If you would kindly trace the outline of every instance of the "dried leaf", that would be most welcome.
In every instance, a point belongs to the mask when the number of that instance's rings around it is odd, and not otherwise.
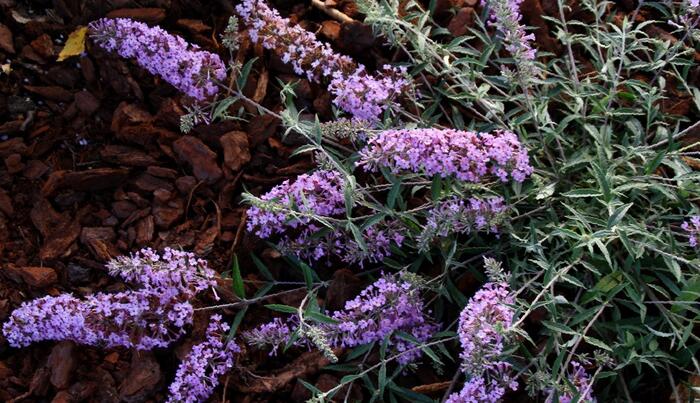
[[[77,56],[81,54],[85,51],[85,43],[87,30],[87,26],[80,26],[70,33],[68,38],[64,47],[59,54],[57,61],[62,61],[68,58],[73,56]]]

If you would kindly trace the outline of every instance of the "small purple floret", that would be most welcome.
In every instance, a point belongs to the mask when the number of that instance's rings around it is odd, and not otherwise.
[[[682,229],[688,233],[689,239],[689,245],[692,247],[698,247],[698,237],[700,234],[700,216],[694,216],[689,219],[690,220],[685,222],[681,225]]]

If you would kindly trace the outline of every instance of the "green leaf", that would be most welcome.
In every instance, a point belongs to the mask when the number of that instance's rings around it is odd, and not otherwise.
[[[247,311],[248,307],[249,306],[244,306],[241,310],[237,312],[231,325],[231,327],[228,336],[228,340],[232,340],[235,336],[238,328],[244,317]]]
[[[400,195],[401,187],[401,183],[397,181],[397,182],[393,183],[392,187],[387,197],[387,207],[391,209],[393,209],[398,196]]]
[[[410,402],[429,403],[435,403],[433,400],[426,396],[412,391],[412,390],[401,387],[392,382],[388,385],[390,389],[403,397],[406,401]]]
[[[271,281],[274,281],[274,278],[266,266],[255,254],[251,253],[250,255],[253,261],[253,262],[260,272],[265,278]]]
[[[687,303],[697,301],[700,297],[700,276],[695,276],[692,280],[688,281],[676,299],[674,306],[673,304],[672,311],[675,313],[679,313],[686,309]]]
[[[434,201],[439,200],[441,194],[442,188],[442,179],[440,175],[436,175],[432,180],[431,185],[431,192],[432,198]]]
[[[594,197],[598,197],[603,195],[598,189],[584,188],[586,189],[576,189],[562,194],[563,196],[571,198]]]
[[[245,289],[236,253],[234,255],[232,271],[233,290],[236,295],[241,299],[245,299]]]
[[[591,336],[584,336],[584,341],[588,342],[587,343],[597,347],[605,350],[611,352],[613,351],[611,347],[602,341],[598,339]]]
[[[627,203],[615,209],[608,219],[607,228],[609,229],[618,224],[624,217],[627,212],[633,205],[633,203]]]
[[[565,324],[548,321],[543,321],[542,324],[549,329],[557,332],[574,335],[578,334],[578,333],[566,325]]]
[[[661,164],[666,155],[666,150],[663,150],[660,152],[651,160],[645,165],[644,170],[645,174],[648,175],[654,172]]]
[[[337,324],[339,322],[338,321],[328,316],[318,312],[308,312],[304,314],[306,315],[305,316],[309,317],[315,321],[323,323],[333,324]]]
[[[298,312],[298,309],[294,307],[286,305],[280,304],[266,304],[265,307],[274,311],[285,313],[290,313],[294,314]]]
[[[609,274],[600,279],[594,287],[594,289],[603,293],[607,293],[616,287],[624,281],[624,277],[622,273],[618,271]]]
[[[302,271],[305,283],[306,283],[307,289],[311,290],[313,287],[313,283],[314,273],[312,269],[311,269],[309,265],[303,262],[299,262],[299,265]]]
[[[245,63],[240,72],[236,80],[236,85],[238,90],[243,90],[247,81],[248,75],[249,75],[253,65],[257,59],[256,56]]]
[[[344,194],[344,198],[346,211],[346,215],[348,219],[352,217],[352,211],[354,204],[354,199],[355,185],[353,176],[349,176],[347,181],[343,190]]]

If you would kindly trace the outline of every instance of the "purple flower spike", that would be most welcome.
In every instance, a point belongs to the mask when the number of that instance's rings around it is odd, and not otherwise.
[[[337,311],[330,315],[337,323],[333,324],[327,323],[318,324],[318,329],[331,348],[350,347],[381,341],[388,337],[393,354],[402,353],[397,360],[402,364],[410,363],[421,356],[421,349],[405,352],[417,346],[397,336],[396,332],[404,332],[409,334],[421,343],[428,341],[439,328],[427,316],[430,312],[426,307],[420,295],[421,286],[410,280],[411,275],[405,275],[400,277],[385,275],[366,288],[353,300],[347,302],[343,310]],[[298,319],[293,316],[284,322],[279,318],[243,334],[248,343],[260,347],[270,344],[273,348],[269,354],[274,355],[280,346],[288,342],[294,327],[298,325]],[[313,346],[311,341],[301,338],[296,340],[295,345]]]
[[[149,350],[156,347],[165,347],[184,334],[184,326],[192,323],[193,309],[190,303],[169,295],[162,295],[155,291],[139,291],[110,294],[100,293],[88,296],[83,300],[76,298],[69,294],[63,294],[56,297],[49,296],[24,303],[11,314],[10,320],[3,325],[3,331],[10,345],[17,347],[27,346],[35,342],[49,340],[71,340],[77,343],[110,348],[120,346],[142,350]]]
[[[502,283],[486,283],[469,301],[467,306],[460,315],[458,332],[463,351],[460,355],[464,371],[470,374],[480,374],[487,370],[493,369],[504,349],[504,331],[512,324],[514,312],[508,305],[514,302],[507,285]]]
[[[123,18],[116,19],[100,19],[89,24],[91,36],[99,46],[108,51],[115,52],[125,58],[135,58],[138,64],[151,73],[159,76],[179,90],[198,100],[202,100],[219,92],[214,80],[223,80],[226,76],[226,69],[218,55],[208,52],[199,50],[197,46],[188,44],[182,37],[172,35],[158,27],[150,27],[143,23]]]
[[[454,233],[469,233],[473,230],[491,233],[498,233],[498,224],[502,215],[506,210],[502,197],[494,197],[486,199],[471,198],[465,201],[454,196],[453,198],[439,202],[436,206],[427,213],[428,218],[425,226],[418,239],[418,243],[421,250],[425,250],[433,239],[437,237],[445,237]]]
[[[304,214],[310,214],[324,216],[331,216],[345,213],[345,204],[343,192],[344,181],[341,174],[335,171],[317,171],[311,174],[299,175],[293,183],[288,180],[277,186],[260,198],[264,201],[276,203]],[[282,234],[289,228],[293,229],[309,225],[313,220],[305,215],[293,217],[288,212],[254,206],[248,209],[247,215],[248,219],[247,230],[264,239],[274,234]]]
[[[503,365],[502,379],[492,378],[490,381],[481,376],[474,376],[465,383],[462,390],[449,396],[445,403],[499,403],[506,393],[508,389],[517,390],[517,383],[512,380],[507,372],[510,368]]]
[[[681,225],[682,229],[688,233],[689,239],[689,245],[692,247],[698,247],[698,237],[700,233],[700,216],[694,216],[690,218],[690,220],[685,222]]]
[[[580,363],[576,361],[572,361],[570,363],[572,371],[569,370],[568,379],[575,389],[571,390],[571,388],[567,385],[562,393],[558,397],[558,401],[561,403],[569,403],[573,402],[575,398],[579,398],[575,401],[582,403],[594,403],[597,401],[593,395],[591,378]],[[551,403],[553,400],[551,389],[549,395],[545,403]]]
[[[412,349],[415,345],[396,336],[396,332],[401,331],[411,334],[415,339],[422,343],[427,341],[439,328],[425,316],[431,312],[427,310],[420,294],[420,287],[416,284],[401,277],[391,276],[383,276],[365,289],[353,300],[347,302],[344,309],[333,313],[332,318],[339,323],[332,326],[330,333],[333,346],[352,347],[377,341],[382,341],[385,337],[389,337],[389,344],[398,353]],[[421,350],[415,350],[398,357],[398,363],[406,364],[420,358]]]
[[[448,129],[444,130],[430,129],[405,129],[401,130],[387,130],[370,139],[367,145],[360,153],[358,165],[371,172],[377,171],[381,167],[385,167],[397,174],[405,172],[423,173],[429,176],[438,175],[442,177],[454,176],[458,179],[469,182],[479,182],[488,175],[492,175],[505,182],[510,178],[518,182],[524,181],[533,171],[529,163],[527,152],[514,133],[507,131],[496,131],[492,134]]]
[[[448,401],[452,403],[473,402],[496,403],[502,398],[508,389],[517,390],[519,384],[511,376],[511,365],[501,360],[504,348],[504,331],[513,323],[514,311],[507,305],[515,302],[506,283],[486,283],[469,301],[467,305],[460,315],[458,333],[463,352],[459,355],[462,360],[462,370],[468,375],[469,380],[464,386],[462,391],[451,395]]]
[[[381,113],[389,107],[397,96],[408,88],[409,82],[406,78],[406,70],[385,66],[376,77],[366,72],[365,66],[356,63],[349,57],[337,54],[328,44],[318,41],[314,35],[297,25],[293,25],[289,19],[281,17],[277,11],[271,8],[262,0],[245,0],[236,7],[236,11],[248,27],[248,33],[252,41],[261,42],[264,47],[278,52],[283,62],[291,64],[296,74],[307,77],[311,81],[320,83],[322,76],[331,80],[329,89],[334,98],[333,103],[343,110],[353,115],[354,119],[362,119],[373,122],[379,119]]]
[[[191,297],[208,288],[216,285],[216,273],[208,267],[206,260],[197,258],[194,253],[165,248],[161,255],[149,248],[145,248],[128,257],[122,255],[110,261],[107,265],[111,275],[120,277],[127,281],[138,285],[147,290],[168,290]]]
[[[143,350],[167,346],[184,334],[184,327],[193,321],[193,307],[189,301],[196,293],[214,285],[215,272],[207,267],[206,262],[189,253],[166,248],[162,254],[158,254],[149,249],[144,249],[129,257],[119,257],[107,263],[111,274],[119,276],[139,287],[135,290],[109,294],[97,293],[81,299],[66,293],[55,297],[49,296],[25,302],[11,314],[10,320],[3,325],[3,331],[12,346],[19,347],[46,340],[71,340],[81,344],[109,347],[121,346]]]
[[[240,348],[232,341],[226,341],[226,335],[230,328],[228,324],[221,323],[221,315],[213,315],[206,333],[206,339],[202,342],[195,345],[185,359],[179,366],[174,380],[169,387],[170,395],[167,403],[188,403],[205,402],[219,383],[219,377],[233,367],[235,354],[240,352]]]
[[[526,34],[524,26],[520,23],[521,17],[519,9],[523,0],[488,0],[487,2],[490,9],[490,13],[493,24],[504,37],[505,47],[512,55],[518,70],[517,75],[523,84],[527,84],[530,79],[537,75],[537,69],[534,63],[536,56],[536,52],[531,45],[531,41],[535,40],[534,34]],[[507,70],[506,75],[511,74]]]

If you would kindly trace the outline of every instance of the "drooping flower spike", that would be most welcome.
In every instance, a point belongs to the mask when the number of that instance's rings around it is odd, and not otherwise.
[[[325,257],[336,256],[348,263],[377,262],[389,255],[392,242],[400,246],[404,238],[397,223],[378,223],[361,231],[365,248],[361,247],[351,235],[341,229],[330,230],[316,219],[345,217],[344,178],[338,171],[320,170],[309,174],[302,174],[293,181],[287,180],[260,197],[263,203],[256,203],[247,210],[247,230],[264,239],[279,235],[279,249],[286,254],[292,254],[302,259],[317,261]]]
[[[534,34],[526,34],[525,28],[521,23],[520,7],[523,0],[487,0],[491,18],[493,24],[502,35],[506,49],[511,53],[518,71],[513,73],[504,67],[504,72],[506,76],[516,76],[522,84],[528,85],[530,80],[538,74],[538,70],[534,63],[536,56],[536,52],[531,43],[535,38]]]
[[[333,96],[333,101],[336,106],[352,115],[355,119],[376,121],[398,95],[405,91],[409,85],[405,68],[396,68],[385,64],[376,76],[369,74],[364,66],[356,63],[349,57],[337,54],[329,45],[316,39],[315,35],[292,23],[289,19],[281,17],[277,11],[269,7],[264,0],[245,0],[235,8],[237,13],[248,27],[248,33],[252,41],[261,42],[264,47],[278,52],[283,62],[289,63],[297,74],[307,77],[310,81],[319,82],[324,78],[330,80],[329,90]]]
[[[427,221],[418,239],[419,249],[426,250],[432,240],[438,237],[444,237],[456,233],[469,233],[473,231],[485,231],[489,233],[498,233],[498,225],[506,208],[502,197],[494,197],[483,199],[473,197],[466,200],[455,197],[439,202],[427,213]]]
[[[596,403],[596,399],[593,394],[592,383],[592,379],[581,363],[575,361],[571,361],[568,373],[568,379],[572,386],[573,384],[573,390],[570,385],[565,385],[557,398],[560,403],[571,403],[575,401],[582,403]],[[553,391],[550,390],[545,403],[553,403]]]
[[[408,333],[420,343],[426,342],[439,328],[429,318],[429,313],[421,296],[421,285],[416,282],[412,275],[395,276],[385,275],[366,288],[354,299],[347,302],[344,308],[329,315],[337,323],[321,323],[317,325],[317,332],[321,334],[330,347],[351,347],[381,341],[388,337],[389,344],[394,354],[404,352],[397,360],[404,365],[420,357],[421,353],[420,349],[412,350],[416,345],[398,336],[398,332]],[[251,331],[245,332],[243,336],[249,344],[261,347],[268,345],[272,346],[271,355],[276,353],[279,347],[285,345],[290,339],[294,327],[298,325],[298,318],[293,316],[285,320],[276,319]],[[303,338],[296,340],[295,344],[309,346],[315,344]]]
[[[458,333],[462,350],[460,357],[462,361],[462,370],[469,377],[461,392],[451,395],[447,402],[453,403],[470,402],[481,402],[498,403],[508,389],[517,390],[518,384],[512,377],[510,364],[501,359],[504,349],[505,333],[512,324],[514,316],[514,312],[510,305],[515,301],[506,283],[486,283],[470,300],[460,315]]]
[[[110,52],[115,52],[120,56],[126,58],[134,58],[139,65],[151,73],[159,76],[179,90],[197,100],[203,100],[217,93],[218,88],[214,80],[224,80],[226,76],[226,69],[218,55],[200,49],[195,45],[188,44],[183,38],[170,34],[159,27],[150,27],[143,23],[124,18],[110,19],[104,18],[89,23],[90,35],[97,45]]]
[[[3,332],[12,346],[19,347],[46,340],[71,340],[81,344],[109,347],[121,346],[143,350],[167,346],[184,334],[184,327],[193,321],[193,307],[189,301],[197,292],[214,284],[215,272],[207,267],[206,262],[197,258],[192,254],[166,248],[162,254],[158,254],[149,249],[145,249],[128,258],[124,257],[115,259],[108,264],[111,273],[119,275],[136,286],[135,290],[116,293],[98,293],[79,298],[69,294],[62,294],[55,297],[49,296],[25,302],[11,314],[9,321],[3,325]]]
[[[230,327],[227,323],[221,323],[221,315],[213,315],[209,324],[204,341],[193,346],[191,351],[180,364],[176,373],[175,379],[169,387],[170,396],[167,403],[192,403],[203,402],[208,398],[219,383],[219,377],[233,367],[235,354],[240,353],[240,349],[233,340],[227,341],[226,337]]]

